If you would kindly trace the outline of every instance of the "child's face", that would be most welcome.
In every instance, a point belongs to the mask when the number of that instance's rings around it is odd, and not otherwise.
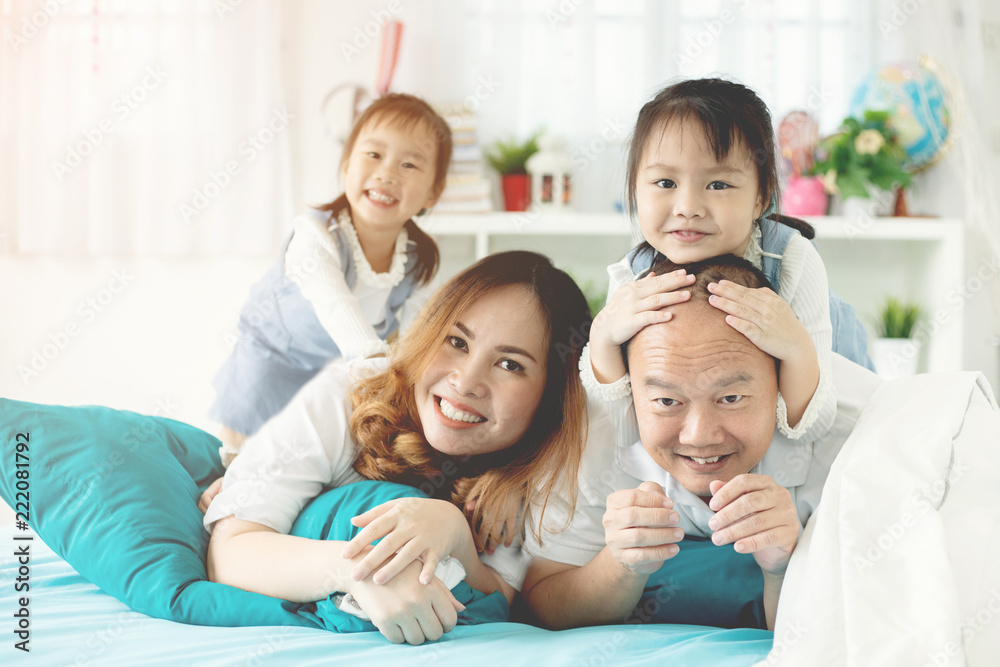
[[[650,135],[639,163],[636,181],[636,203],[641,234],[650,244],[673,262],[685,264],[727,253],[742,255],[748,243],[753,222],[763,211],[758,185],[757,170],[746,147],[741,143],[733,146],[724,162],[717,161],[698,121],[674,121],[662,131],[654,130]]]
[[[396,235],[406,221],[422,209],[431,207],[437,201],[433,189],[436,173],[436,157],[437,145],[431,132],[423,123],[414,124],[404,130],[394,123],[381,122],[375,117],[359,134],[344,168],[345,194],[350,205],[354,227],[373,232],[383,231]]]

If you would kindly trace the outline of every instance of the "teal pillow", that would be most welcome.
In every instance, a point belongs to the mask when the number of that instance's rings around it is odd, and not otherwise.
[[[295,625],[316,627],[315,621],[295,613],[298,605],[207,581],[205,559],[208,538],[197,503],[201,491],[224,472],[218,457],[219,440],[203,431],[178,421],[100,407],[67,407],[43,405],[0,399],[0,445],[3,464],[0,468],[0,497],[19,512],[27,494],[29,525],[46,544],[92,583],[137,611],[156,617],[192,624],[231,626],[266,625]]]

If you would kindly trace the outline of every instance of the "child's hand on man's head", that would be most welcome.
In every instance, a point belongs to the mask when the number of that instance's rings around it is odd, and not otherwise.
[[[668,321],[673,315],[664,308],[689,300],[690,292],[681,288],[689,287],[695,281],[695,276],[680,269],[664,275],[656,275],[651,272],[642,278],[625,284],[619,287],[593,321],[590,332],[591,360],[595,376],[600,383],[612,383],[624,375],[624,363],[621,359],[620,346],[633,337],[647,325]]]
[[[712,540],[715,545],[733,544],[737,552],[751,553],[763,571],[768,574],[783,575],[797,542],[800,528],[797,512],[788,489],[781,486],[771,477],[766,475],[742,474],[725,483],[716,479],[709,484],[713,496],[708,506],[717,513],[708,524],[713,531]]]
[[[810,336],[793,311],[789,303],[768,288],[750,288],[725,280],[707,285],[711,295],[709,303],[727,314],[727,323],[743,334],[762,351],[778,359],[787,361],[808,353],[815,357],[816,353]]]

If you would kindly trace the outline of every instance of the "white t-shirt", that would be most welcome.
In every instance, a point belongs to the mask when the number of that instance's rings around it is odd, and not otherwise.
[[[337,487],[364,480],[353,468],[359,448],[349,428],[353,409],[348,395],[358,380],[384,370],[388,362],[385,358],[333,361],[300,390],[287,406],[244,443],[240,453],[227,470],[221,490],[209,507],[204,518],[204,526],[210,533],[215,522],[230,515],[266,526],[286,535],[304,506],[326,487]],[[528,566],[518,544],[509,548],[499,547],[493,555],[482,555],[481,560],[501,575],[510,585],[519,590]]]
[[[546,511],[541,545],[529,532],[525,547],[530,555],[582,567],[605,547],[604,515],[608,496],[614,491],[637,488],[644,480],[661,484],[680,517],[679,526],[688,535],[711,537],[708,521],[714,514],[701,499],[681,485],[649,456],[641,442],[636,441],[628,445],[615,445],[612,413],[620,411],[623,406],[589,394],[588,407],[589,416],[588,439],[581,462],[575,511],[570,518],[568,497],[553,493]],[[834,355],[832,373],[839,397],[835,422],[825,435],[819,440],[801,443],[776,431],[766,455],[751,472],[771,476],[779,484],[789,489],[803,527],[818,505],[824,484],[834,459],[849,436],[869,398],[882,381],[876,375],[838,355]],[[571,519],[570,528],[556,533],[566,522]]]
[[[409,239],[405,228],[398,235],[390,268],[386,273],[376,273],[366,258],[348,212],[344,208],[331,226],[339,227],[350,246],[357,278],[353,289],[347,286],[336,241],[325,224],[310,215],[299,216],[293,222],[293,235],[285,254],[285,273],[299,288],[303,295],[313,306],[321,324],[339,348],[344,358],[363,358],[387,352],[387,345],[376,333],[374,327],[384,322],[387,302],[393,288],[404,279]],[[399,316],[401,332],[405,330],[432,294],[434,288],[428,284],[419,287],[408,297]]]

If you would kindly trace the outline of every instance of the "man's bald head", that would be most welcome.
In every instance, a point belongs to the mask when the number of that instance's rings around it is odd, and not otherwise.
[[[777,395],[777,370],[773,359],[725,321],[726,313],[710,304],[707,284],[725,279],[750,288],[770,287],[765,277],[746,261],[728,255],[685,266],[662,263],[652,269],[660,276],[682,267],[697,276],[688,301],[668,307],[674,316],[668,321],[646,326],[633,338],[627,350],[634,405],[642,443],[652,458],[691,492],[704,497],[710,495],[708,484],[713,480],[726,481],[751,470],[765,455],[774,432]]]

